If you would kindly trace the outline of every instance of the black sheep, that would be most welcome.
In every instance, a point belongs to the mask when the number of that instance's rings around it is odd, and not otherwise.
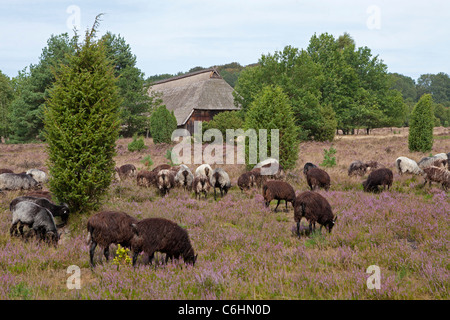
[[[166,258],[165,260],[167,264],[168,259],[179,259],[180,256],[183,257],[184,262],[190,264],[194,265],[197,258],[191,244],[187,231],[174,222],[163,218],[148,218],[140,221],[135,224],[135,236],[132,240],[133,261],[133,265],[135,265],[140,252],[144,251],[149,257],[149,263],[151,263],[155,252],[166,253]]]
[[[284,200],[286,205],[286,211],[288,211],[288,202],[291,202],[294,207],[295,196],[295,192],[292,186],[288,183],[284,181],[276,180],[269,180],[264,183],[263,188],[263,195],[265,202],[267,208],[272,200],[278,200],[277,205],[275,208],[276,213],[281,200]]]
[[[309,170],[309,169],[313,168],[317,168],[318,167],[314,164],[310,162],[306,162],[308,163],[305,163],[303,170],[303,173],[306,177],[306,175]]]
[[[315,167],[316,168],[313,167],[308,170],[306,174],[306,177],[308,185],[312,191],[319,188],[323,188],[327,191],[329,190],[330,186],[330,177],[327,172],[319,168]]]
[[[386,168],[381,168],[375,170],[370,173],[367,179],[362,183],[365,192],[376,192],[379,190],[379,186],[383,186],[383,190],[385,190],[386,186],[387,186],[388,191],[393,182],[393,173],[390,169]]]
[[[305,191],[297,196],[295,200],[294,213],[294,219],[297,224],[297,234],[300,235],[300,222],[303,216],[309,221],[309,229],[310,233],[315,230],[315,226],[316,222],[320,224],[322,229],[323,225],[330,233],[336,221],[337,216],[334,218],[332,211],[331,206],[327,200],[323,196],[316,192],[312,191]]]

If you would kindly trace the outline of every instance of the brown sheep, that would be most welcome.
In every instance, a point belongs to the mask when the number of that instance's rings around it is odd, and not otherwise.
[[[256,184],[255,180],[255,176],[252,171],[247,171],[239,176],[237,183],[238,187],[240,188],[242,192],[246,189],[248,190]]]
[[[118,175],[120,180],[125,180],[128,178],[132,178],[136,176],[136,167],[132,164],[126,164],[119,167],[116,167],[115,169]]]
[[[131,246],[130,242],[135,235],[135,232],[133,224],[137,223],[137,219],[134,218],[123,212],[111,211],[102,211],[90,217],[87,223],[87,229],[89,233],[89,237],[90,247],[89,251],[90,255],[90,261],[91,267],[94,267],[94,253],[97,245],[104,248],[104,255],[107,261],[109,258],[109,246],[112,244],[119,244],[124,247],[130,248]]]
[[[138,186],[149,187],[153,185],[154,186],[156,182],[156,173],[152,171],[142,170],[140,171],[139,171],[136,178],[137,184]]]
[[[445,192],[450,186],[450,171],[447,170],[443,168],[440,168],[433,166],[429,167],[424,169],[423,168],[425,181],[423,185],[424,187],[428,181],[429,185],[430,186],[431,186],[431,182],[435,182],[440,183]]]
[[[309,229],[310,233],[316,229],[316,222],[321,225],[320,230],[324,226],[330,232],[334,225],[338,216],[334,217],[331,206],[327,200],[323,196],[316,192],[312,191],[305,191],[298,195],[295,200],[294,213],[294,219],[297,224],[297,235],[300,235],[300,222],[303,216],[309,221]]]
[[[196,175],[194,179],[192,185],[193,190],[194,190],[196,198],[198,197],[199,201],[200,199],[201,194],[203,191],[205,199],[207,198],[207,194],[210,190],[211,186],[209,180],[206,176],[202,175]]]
[[[158,173],[160,172],[158,171],[165,170],[170,170],[172,167],[168,164],[162,164],[157,166],[151,170],[157,174]]]
[[[312,191],[313,191],[319,188],[323,188],[327,191],[329,190],[330,186],[330,177],[327,172],[321,169],[316,167],[317,168],[311,168],[307,171],[306,178],[308,185]]]
[[[190,241],[187,231],[174,222],[163,218],[148,218],[140,221],[135,224],[135,237],[131,240],[132,245],[133,259],[133,266],[136,264],[139,253],[143,251],[149,256],[149,263],[151,264],[155,252],[160,252],[166,254],[165,262],[167,263],[168,259],[178,259],[181,255],[185,263],[194,265],[198,255],[196,255]]]
[[[309,169],[313,168],[317,168],[318,167],[314,164],[310,162],[308,162],[306,163],[305,164],[303,169],[303,173],[306,178],[306,175],[309,170]]]
[[[253,174],[255,183],[258,188],[261,188],[265,181],[266,182],[268,180],[268,176],[264,175],[261,174],[261,168],[255,168],[250,171]]]
[[[36,190],[35,191],[31,191],[25,194],[24,196],[29,196],[33,197],[44,198],[49,200],[52,201],[52,194],[50,191]]]
[[[270,180],[265,182],[263,186],[263,190],[262,194],[264,198],[266,207],[269,207],[271,200],[278,200],[277,205],[275,208],[276,213],[281,200],[284,200],[286,205],[286,211],[288,211],[288,202],[291,202],[294,207],[295,196],[295,192],[292,186],[288,183],[284,181],[276,180]]]
[[[393,179],[393,173],[390,169],[386,168],[381,168],[379,169],[375,169],[377,170],[371,172],[368,177],[362,184],[365,192],[377,192],[379,189],[379,185],[383,186],[383,190],[385,190],[387,185],[387,187],[388,191],[391,185],[392,187]]]

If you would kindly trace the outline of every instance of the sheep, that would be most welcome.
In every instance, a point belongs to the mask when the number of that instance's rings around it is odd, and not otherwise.
[[[38,183],[44,183],[48,182],[48,178],[47,174],[43,171],[38,169],[30,169],[26,171],[26,174],[28,174],[34,178]]]
[[[182,164],[181,166],[180,164],[180,169],[176,172],[175,179],[175,183],[182,187],[186,190],[190,190],[192,188],[192,184],[194,179],[194,176],[191,171],[187,166]]]
[[[205,199],[207,198],[207,194],[209,191],[211,186],[209,181],[207,177],[203,175],[199,175],[195,176],[193,182],[192,187],[195,193],[195,197],[199,199],[200,200],[201,193],[203,192],[204,194]]]
[[[213,170],[209,164],[203,164],[198,167],[197,168],[195,172],[195,176],[199,175],[203,175],[207,177],[209,179],[212,174]]]
[[[212,174],[209,181],[214,190],[214,198],[216,201],[216,188],[219,188],[221,196],[222,198],[224,194],[226,195],[231,186],[231,182],[228,174],[224,169],[220,168],[216,168],[212,173]]]
[[[135,267],[139,253],[143,251],[149,256],[149,263],[151,264],[154,257],[154,253],[157,252],[165,253],[166,257],[165,262],[167,263],[169,258],[172,260],[177,259],[181,256],[186,264],[190,264],[194,265],[197,259],[193,248],[187,231],[174,222],[170,220],[162,218],[147,218],[135,223],[135,235],[131,242],[131,249],[133,253],[132,263]]]
[[[32,229],[39,240],[46,240],[52,243],[56,246],[59,239],[59,236],[56,225],[51,212],[47,209],[35,203],[27,201],[20,201],[12,208],[12,223],[10,229],[10,235],[13,236],[20,234],[22,236],[24,235],[23,226],[25,225]],[[18,226],[19,232],[17,229]]]
[[[162,164],[157,166],[151,170],[157,174],[157,172],[158,174],[160,170],[167,170],[171,169],[171,166],[168,164]]]
[[[397,169],[399,174],[401,175],[404,173],[409,173],[418,175],[419,174],[423,174],[423,171],[414,160],[402,156],[397,158],[395,162],[395,166]]]
[[[94,267],[94,253],[97,245],[103,248],[103,253],[107,261],[109,258],[109,246],[112,244],[118,244],[129,249],[131,246],[130,242],[135,235],[134,224],[137,223],[137,219],[123,212],[117,211],[102,211],[95,214],[88,219],[87,224],[87,230],[89,234],[89,245],[90,263],[91,267]]]
[[[449,160],[439,159],[438,159],[434,161],[432,165],[433,166],[437,167],[441,167],[445,169],[447,167],[448,163]]]
[[[169,194],[170,189],[174,188],[175,186],[175,180],[173,171],[172,171],[168,169],[164,169],[159,171],[156,177],[156,184],[161,193],[161,197],[167,194]]]
[[[125,180],[128,178],[134,178],[136,175],[136,167],[132,164],[126,164],[115,168],[117,175],[118,173],[119,179],[120,180]]]
[[[434,182],[441,183],[443,189],[447,192],[447,188],[450,187],[450,172],[445,169],[436,167],[432,166],[430,167],[422,169],[424,170],[424,175],[423,175],[425,180],[423,185],[424,187],[428,181],[429,185],[430,186],[431,186],[431,182]]]
[[[288,202],[291,202],[294,207],[295,196],[295,192],[292,186],[288,183],[284,181],[276,180],[269,180],[264,183],[262,195],[263,195],[266,207],[269,207],[270,203],[274,199],[278,201],[274,211],[276,212],[281,200],[284,200],[286,205],[286,211],[288,211]]]
[[[48,200],[52,201],[52,193],[49,191],[37,190],[35,191],[31,191],[24,194],[24,196],[27,196],[39,198],[44,198]]]
[[[303,173],[306,178],[306,175],[309,170],[309,169],[313,168],[317,168],[318,167],[314,164],[310,162],[308,162],[306,163],[305,164],[303,169]]]
[[[363,181],[363,187],[365,192],[369,192],[373,191],[374,192],[378,191],[378,187],[381,185],[383,186],[383,190],[385,190],[386,186],[387,186],[388,191],[393,182],[393,173],[390,169],[386,168],[381,168],[375,170],[369,174],[367,180]]]
[[[365,174],[368,167],[369,166],[365,163],[359,160],[354,160],[350,165],[348,169],[348,176],[359,175],[357,176],[362,176]]]
[[[367,167],[367,171],[372,171],[376,169],[382,168],[386,167],[385,166],[381,164],[376,161],[369,161],[365,163]]]
[[[25,173],[21,173],[17,174],[13,173],[4,173],[0,175],[0,190],[17,190],[24,189],[22,190],[29,189],[40,189],[42,188],[41,184],[36,181],[32,176]]]
[[[237,184],[239,188],[240,188],[243,193],[244,189],[248,189],[248,190],[256,184],[255,177],[254,173],[251,171],[247,171],[240,175],[237,181]]]
[[[31,202],[36,204],[49,210],[53,217],[61,217],[63,223],[56,227],[61,227],[66,224],[69,216],[69,210],[68,205],[64,203],[60,205],[56,205],[51,201],[45,198],[40,197],[26,196],[22,196],[16,198],[11,201],[10,206],[10,211],[13,212],[18,203],[25,201]]]
[[[15,173],[10,169],[4,168],[0,168],[0,174],[7,173]]]
[[[149,187],[152,185],[155,185],[156,181],[156,172],[144,170],[142,170],[138,172],[136,178],[137,184],[138,186]]]
[[[329,190],[330,186],[330,177],[327,172],[322,169],[318,168],[310,168],[307,172],[306,177],[308,185],[312,191],[319,188],[323,188],[327,191]]]
[[[262,188],[262,186],[264,183],[264,182],[268,180],[268,176],[266,175],[262,175],[261,172],[261,168],[255,168],[250,171],[251,173],[254,177],[254,182],[258,188]]]
[[[300,194],[295,198],[294,213],[294,219],[297,225],[297,235],[301,236],[300,235],[300,222],[303,216],[309,221],[309,232],[315,231],[316,227],[316,222],[321,225],[320,230],[324,225],[328,232],[330,233],[337,219],[337,216],[334,218],[331,206],[327,200],[323,196],[316,192],[312,191],[305,191]]]

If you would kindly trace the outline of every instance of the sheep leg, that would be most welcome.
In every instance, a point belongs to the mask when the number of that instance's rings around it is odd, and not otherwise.
[[[282,200],[278,200],[277,204],[274,211],[277,212],[277,209],[281,201]]]
[[[139,251],[134,251],[133,253],[132,264],[134,267],[137,261],[137,258],[139,254]],[[149,261],[151,261],[151,260],[149,256]]]
[[[18,235],[17,226],[17,225],[19,221],[17,221],[11,225],[10,232],[10,236],[13,237],[11,236],[16,236]]]
[[[223,190],[224,189],[220,188],[221,197],[223,197]]]
[[[90,261],[91,267],[94,267],[94,259],[93,261],[95,249],[97,245],[97,243],[96,242],[92,240],[92,237],[91,239],[91,244],[89,252],[90,254]]]
[[[107,262],[109,259],[109,245],[108,245],[104,248],[104,252],[103,252]]]
[[[297,223],[297,235],[300,236],[300,219]]]
[[[216,198],[216,189],[214,186],[214,200],[218,200]]]
[[[290,211],[288,209],[288,202],[289,201],[285,200],[285,205],[286,207],[285,212],[286,212]]]

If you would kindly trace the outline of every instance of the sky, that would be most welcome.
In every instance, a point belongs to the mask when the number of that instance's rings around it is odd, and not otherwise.
[[[51,35],[67,33],[72,37],[74,26],[82,36],[92,25],[97,14],[104,13],[97,35],[101,36],[108,31],[124,38],[137,58],[137,66],[147,77],[156,74],[184,72],[196,66],[208,67],[237,61],[243,66],[258,62],[262,54],[272,54],[288,45],[305,50],[314,34],[328,33],[337,37],[347,31],[354,40],[357,47],[367,47],[387,65],[388,71],[402,74],[417,80],[421,74],[445,72],[450,75],[450,1],[440,0],[412,1],[342,0],[168,0],[49,1],[0,0],[0,71],[10,77],[17,76],[18,72],[31,64],[37,64],[42,51]]]

